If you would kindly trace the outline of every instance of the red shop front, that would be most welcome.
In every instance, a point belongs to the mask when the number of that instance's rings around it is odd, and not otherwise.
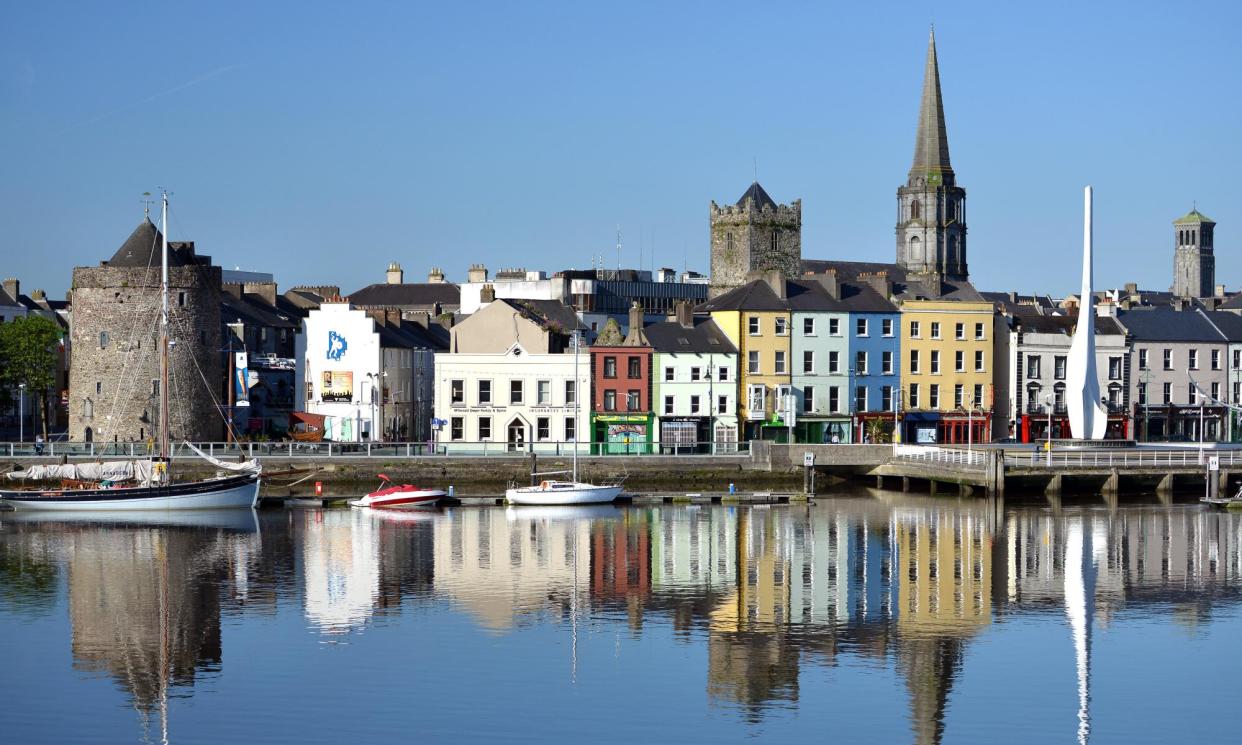
[[[1048,436],[1049,419],[1046,415],[1032,414],[1025,414],[1021,416],[1017,435],[1022,443],[1036,443],[1046,440]],[[1132,437],[1130,417],[1123,414],[1114,414],[1109,416],[1105,439],[1128,439]],[[1072,435],[1068,417],[1064,415],[1053,415],[1051,419],[1052,439],[1070,439]]]
[[[991,441],[991,412],[982,412],[978,414],[968,417],[964,414],[954,413],[943,414],[938,424],[938,441],[943,444],[987,443]]]

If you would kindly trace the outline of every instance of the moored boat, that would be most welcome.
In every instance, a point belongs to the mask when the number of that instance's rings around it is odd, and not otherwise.
[[[443,490],[427,488],[406,484],[394,485],[386,474],[378,474],[381,481],[381,488],[365,495],[361,498],[350,502],[351,506],[360,508],[407,509],[433,507],[447,494]]]
[[[570,505],[610,503],[616,500],[622,489],[621,485],[596,485],[575,481],[546,480],[537,485],[522,487],[512,487],[506,490],[506,498],[509,503],[516,505]]]

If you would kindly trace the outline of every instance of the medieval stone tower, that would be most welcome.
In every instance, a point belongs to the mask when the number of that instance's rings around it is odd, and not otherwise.
[[[159,368],[158,339],[161,233],[146,218],[110,259],[95,267],[78,267],[73,270],[71,338],[72,346],[69,411],[69,435],[72,440],[106,442],[143,442],[153,436],[159,419]],[[220,353],[221,269],[211,265],[210,257],[196,255],[193,242],[169,242],[170,374],[170,439],[202,441],[222,439],[223,419],[217,405],[221,390]]]
[[[957,185],[950,161],[934,34],[929,40],[913,163],[905,185],[897,190],[898,212],[896,228],[896,262],[910,273],[938,274],[947,279],[968,279],[965,212],[965,190]]]
[[[1191,298],[1201,298],[1213,296],[1215,287],[1214,230],[1216,223],[1195,209],[1175,222],[1175,259],[1173,293],[1176,297]]]
[[[734,205],[721,207],[713,201],[710,206],[711,250],[711,275],[710,296],[714,297],[745,282],[748,272],[779,269],[788,277],[798,277],[801,273],[801,200],[794,200],[790,205],[778,205],[758,183],[754,182]]]

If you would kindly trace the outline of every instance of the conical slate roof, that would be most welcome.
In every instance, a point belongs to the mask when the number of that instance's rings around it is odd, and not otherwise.
[[[929,40],[914,157],[910,174],[952,174],[938,68],[937,55],[933,30]]]
[[[147,216],[106,264],[113,267],[134,267],[138,268],[159,267],[163,236]],[[169,251],[169,266],[184,266],[197,263],[191,244],[175,243],[170,242]]]
[[[761,210],[765,207],[776,209],[777,205],[756,180],[737,201],[736,206],[740,207],[744,207],[747,200],[753,201],[755,208]]]

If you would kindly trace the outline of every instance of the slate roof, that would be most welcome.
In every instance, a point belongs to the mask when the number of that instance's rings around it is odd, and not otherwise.
[[[1077,314],[1069,315],[1046,315],[1035,312],[1013,314],[1013,324],[1016,329],[1029,333],[1043,333],[1047,334],[1060,333],[1067,335],[1072,334],[1077,323]],[[1117,319],[1110,317],[1095,316],[1095,334],[1100,335],[1116,335],[1123,336],[1127,333]]]
[[[693,321],[693,327],[685,327],[673,319],[645,326],[644,331],[648,341],[655,351],[665,353],[708,353],[737,354],[737,349],[714,321],[707,317],[695,317]]]
[[[432,349],[438,351],[446,351],[449,347],[448,331],[437,324],[426,327],[408,320],[401,320],[399,327],[375,322],[380,338],[381,347],[400,348]]]
[[[1119,321],[1136,342],[1195,342],[1224,343],[1226,339],[1203,311],[1197,309],[1182,311],[1159,307],[1123,311],[1119,313]]]
[[[300,329],[303,311],[281,295],[277,297],[277,306],[270,305],[253,294],[245,295],[240,299],[225,291],[221,296],[221,323],[243,323],[249,326]]]
[[[143,221],[105,264],[112,267],[122,267],[143,268],[160,266],[163,237],[160,232],[147,217]],[[175,242],[169,241],[169,266],[187,266],[199,264],[210,264],[210,258],[205,256],[196,256],[193,242]]]
[[[1035,309],[1050,310],[1059,308],[1059,303],[1050,296],[1046,295],[1024,295],[1017,293],[984,291],[979,293],[984,299],[993,303],[1006,312],[1013,313],[1022,312],[1023,309]]]
[[[734,311],[744,310],[755,311],[776,311],[787,310],[787,303],[779,297],[764,280],[753,280],[705,302],[695,307],[695,312]]]
[[[1242,309],[1242,292],[1239,292],[1232,295],[1217,307],[1225,310],[1233,309]]]
[[[985,301],[984,297],[969,281],[944,279],[938,291],[917,275],[908,275],[905,269],[897,264],[891,263],[804,259],[800,265],[804,274],[818,274],[835,269],[839,279],[857,281],[860,274],[884,272],[893,284],[893,296],[899,300],[928,299],[932,300]]]
[[[560,301],[555,300],[507,299],[500,299],[495,302],[504,303],[515,309],[525,317],[537,323],[543,328],[558,327],[561,333],[571,333],[574,329],[581,330],[587,330],[586,326],[581,322],[573,308]]]
[[[1201,213],[1196,209],[1192,209],[1188,214],[1174,221],[1174,224],[1201,223],[1206,223],[1214,225],[1217,224],[1205,215]]]
[[[20,307],[22,304],[15,298],[13,298],[0,286],[0,306],[11,306]]]
[[[953,173],[950,163],[947,133],[938,69],[938,61],[933,30],[929,38],[914,157],[909,175]]]
[[[723,294],[696,307],[696,312],[728,311],[778,311],[782,310],[801,311],[874,312],[898,312],[897,307],[866,282],[838,282],[838,297],[834,297],[818,280],[810,278],[785,279],[785,298],[781,299],[766,281],[757,279]]]
[[[1220,330],[1229,342],[1242,342],[1242,317],[1237,314],[1229,312],[1211,312],[1206,314],[1214,325]]]
[[[744,207],[747,200],[753,201],[755,209],[761,210],[766,207],[775,210],[777,206],[775,202],[756,180],[750,186],[737,201],[736,206],[740,207]]]
[[[357,290],[348,296],[351,304],[357,307],[387,307],[411,309],[423,309],[438,304],[444,312],[460,308],[461,293],[459,285],[451,283],[408,283],[398,284],[376,283]]]

